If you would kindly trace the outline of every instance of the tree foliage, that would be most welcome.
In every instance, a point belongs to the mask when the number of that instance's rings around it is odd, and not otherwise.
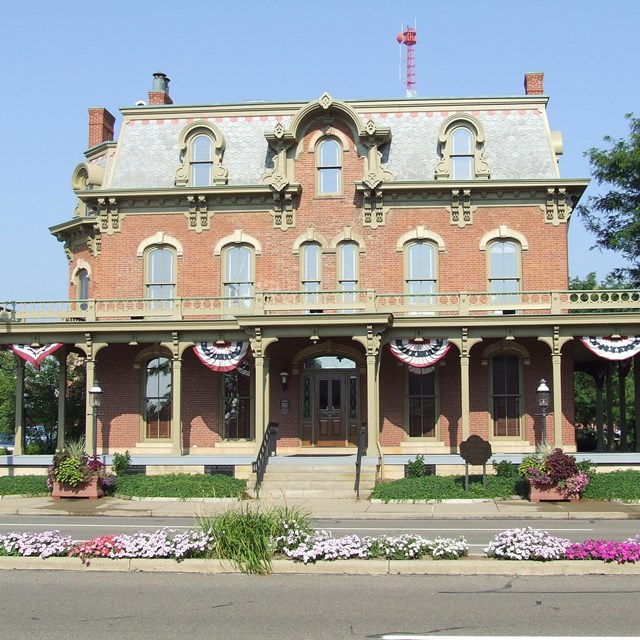
[[[595,234],[597,246],[620,253],[629,263],[628,267],[615,269],[609,274],[616,278],[626,278],[635,286],[640,285],[640,118],[636,118],[631,114],[627,114],[630,130],[629,139],[615,139],[605,135],[604,140],[608,145],[607,149],[592,148],[584,153],[590,162],[592,173],[598,185],[605,189],[604,193],[589,197],[586,202],[578,208],[578,212],[583,216],[586,228]]]

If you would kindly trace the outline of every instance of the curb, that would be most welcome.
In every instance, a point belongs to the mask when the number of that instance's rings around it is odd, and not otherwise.
[[[451,575],[464,576],[487,575],[531,576],[600,575],[640,575],[640,564],[627,564],[607,563],[597,560],[557,560],[545,562],[538,561],[498,560],[486,557],[471,556],[456,560],[384,560],[380,559],[366,560],[348,560],[326,561],[306,565],[283,559],[272,560],[273,575],[302,574],[324,575],[328,574],[359,575]],[[2,556],[0,560],[0,571],[17,570],[42,570],[65,571],[174,573],[223,574],[242,574],[231,562],[217,559],[187,559],[179,562],[172,559],[116,559],[96,558],[91,560],[89,565],[84,565],[79,558],[56,557],[44,559],[37,557],[16,557]]]

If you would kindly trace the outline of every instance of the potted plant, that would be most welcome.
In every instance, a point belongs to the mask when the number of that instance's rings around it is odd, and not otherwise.
[[[559,448],[550,449],[544,448],[539,448],[537,453],[524,458],[518,470],[521,476],[529,481],[529,500],[534,503],[543,500],[567,500],[574,501],[579,500],[581,491],[589,484],[589,475],[579,467],[574,456],[565,453]]]
[[[57,499],[64,497],[81,497],[96,499],[104,495],[104,487],[112,484],[111,474],[107,473],[104,463],[96,456],[89,456],[85,450],[85,440],[81,439],[67,442],[62,450],[58,450],[54,455],[52,464],[48,469],[48,476],[47,485],[52,491],[52,498]]]

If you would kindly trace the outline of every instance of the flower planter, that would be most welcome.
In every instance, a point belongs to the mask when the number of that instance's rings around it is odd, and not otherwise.
[[[579,496],[572,496],[568,497],[557,487],[553,485],[545,485],[529,482],[529,501],[536,503],[542,501],[579,501]]]
[[[54,480],[53,482],[52,499],[69,498],[80,498],[97,499],[103,496],[103,491],[99,484],[98,477],[94,475],[89,482],[78,485],[74,487]]]

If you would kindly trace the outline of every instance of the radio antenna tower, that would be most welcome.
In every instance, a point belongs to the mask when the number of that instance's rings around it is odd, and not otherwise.
[[[417,33],[415,27],[407,26],[402,32],[397,35],[397,40],[400,45],[400,57],[402,62],[402,45],[406,45],[406,73],[405,77],[406,93],[406,98],[416,98],[417,96],[415,77],[415,59],[414,48],[416,44],[416,37]],[[401,78],[402,73],[400,69]]]

